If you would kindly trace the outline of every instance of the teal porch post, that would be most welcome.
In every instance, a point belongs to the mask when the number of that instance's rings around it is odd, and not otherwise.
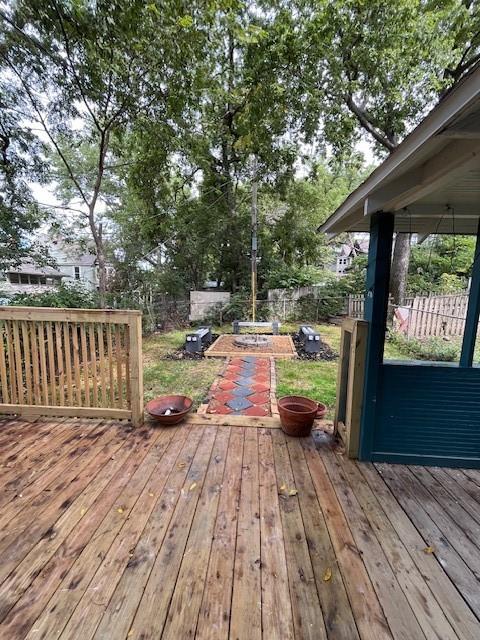
[[[385,212],[372,214],[370,225],[370,238],[366,285],[365,318],[369,323],[366,359],[365,366],[365,378],[361,425],[359,455],[359,460],[370,460],[372,451],[374,435],[379,374],[379,370],[383,360],[383,356],[388,306],[390,271],[394,223],[394,214]]]
[[[472,367],[480,310],[480,219],[479,221],[476,245],[473,264],[470,290],[461,354],[459,363],[461,367]]]

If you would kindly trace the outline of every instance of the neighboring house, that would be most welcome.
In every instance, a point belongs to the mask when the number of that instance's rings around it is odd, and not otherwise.
[[[351,244],[342,244],[337,253],[336,262],[334,268],[336,275],[340,277],[346,274],[351,266],[355,258],[361,255],[368,255],[368,239],[366,240],[356,240]]]
[[[17,267],[10,267],[3,275],[3,280],[0,284],[0,293],[8,296],[20,293],[37,293],[51,289],[58,285],[66,275],[59,270],[51,267],[41,267],[29,262],[25,262]]]
[[[98,273],[96,261],[96,256],[91,253],[80,250],[77,246],[68,244],[58,239],[49,242],[49,254],[55,261],[59,270],[63,273],[66,281],[79,281],[87,288],[91,290],[96,290],[98,286]]]
[[[0,294],[10,296],[19,293],[39,293],[57,286],[62,282],[71,282],[76,281],[81,283],[89,290],[96,290],[98,285],[98,279],[96,261],[96,257],[90,253],[86,253],[73,245],[69,245],[60,240],[54,240],[43,238],[43,242],[47,245],[50,257],[55,260],[56,267],[41,267],[31,262],[26,261],[16,267],[12,267],[5,272],[0,274]]]

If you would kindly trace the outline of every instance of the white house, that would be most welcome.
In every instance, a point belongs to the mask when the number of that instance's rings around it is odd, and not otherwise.
[[[90,290],[96,290],[98,286],[98,271],[96,261],[96,256],[89,252],[81,249],[75,245],[66,243],[60,239],[54,239],[49,246],[49,252],[51,257],[55,260],[58,269],[65,277],[64,281],[80,281],[84,286]]]
[[[57,269],[50,267],[40,267],[30,262],[25,262],[18,266],[9,268],[5,273],[1,274],[0,289],[0,295],[9,296],[19,293],[37,293],[54,288],[61,282],[65,274]]]
[[[46,245],[48,241],[49,254],[55,261],[57,267],[41,267],[27,260],[18,266],[10,268],[0,275],[0,295],[9,296],[19,293],[40,293],[58,285],[62,282],[72,282],[77,281],[85,286],[90,291],[96,290],[98,283],[98,276],[95,256],[80,249],[74,245],[70,245],[59,239],[50,240],[43,239]]]
[[[336,262],[334,268],[336,275],[340,277],[346,274],[353,263],[354,259],[360,255],[368,255],[368,240],[360,240],[356,239],[352,244],[341,244],[336,253]]]

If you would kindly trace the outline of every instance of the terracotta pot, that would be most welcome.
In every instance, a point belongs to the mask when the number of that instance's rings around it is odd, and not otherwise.
[[[186,416],[192,407],[192,399],[183,395],[170,395],[168,396],[160,396],[148,402],[146,406],[146,410],[155,421],[163,425],[174,425],[180,423]],[[165,414],[166,410],[170,410],[170,414]]]
[[[296,437],[304,437],[310,435],[314,420],[325,416],[327,408],[324,404],[316,402],[308,398],[300,396],[286,396],[279,399],[277,404],[283,431],[287,434]]]

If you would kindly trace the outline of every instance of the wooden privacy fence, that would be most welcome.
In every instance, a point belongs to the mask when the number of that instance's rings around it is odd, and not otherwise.
[[[394,327],[398,330],[404,332],[408,338],[424,338],[435,336],[455,337],[463,335],[468,302],[468,294],[459,294],[440,295],[430,296],[421,296],[406,298],[405,303],[402,307],[391,306],[395,320]],[[348,315],[357,318],[364,318],[364,296],[356,296],[348,297]]]
[[[458,295],[452,295],[420,297],[414,298],[409,312],[408,326],[406,334],[409,337],[421,338],[433,336],[463,336],[468,303],[468,294],[460,294]]]
[[[38,307],[0,307],[0,413],[7,414],[114,418],[131,419],[136,426],[143,420],[143,391],[141,311],[62,309]]]

